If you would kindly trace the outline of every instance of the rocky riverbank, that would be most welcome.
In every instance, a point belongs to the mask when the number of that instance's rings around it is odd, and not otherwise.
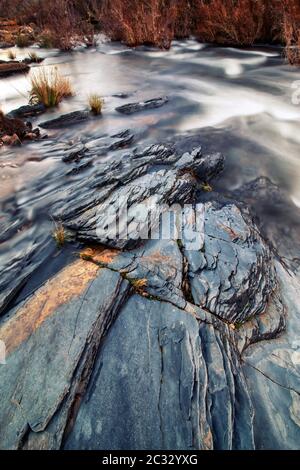
[[[20,73],[1,80],[3,112],[0,116],[0,138],[7,144],[0,149],[0,396],[0,449],[299,449],[300,435],[299,251],[300,245],[299,141],[298,137],[299,109],[292,103],[290,86],[297,76],[297,69],[285,65],[280,49],[261,47],[249,50],[216,48],[190,40],[175,42],[170,52],[145,48],[130,49],[119,43],[104,43],[90,50],[82,49],[68,53],[48,50],[44,67],[59,67],[59,77],[70,79],[72,90],[61,100],[46,99],[40,104],[38,93],[32,94],[32,83]],[[21,63],[33,52],[16,50]],[[88,98],[91,93],[99,109],[93,112]],[[47,129],[47,135],[39,134],[39,129]]]
[[[222,173],[225,160],[221,153],[206,153],[201,146],[201,133],[145,147],[140,146],[114,162],[114,151],[127,145],[134,137],[129,130],[109,139],[86,142],[84,149],[65,149],[66,173],[92,160],[102,146],[113,156],[109,163],[103,162],[91,176],[82,175],[82,180],[61,193],[51,210],[55,220],[61,220],[70,240],[85,242],[79,256],[14,306],[14,300],[21,287],[43,264],[45,241],[42,237],[23,258],[16,249],[1,278],[1,318],[0,337],[7,347],[7,365],[1,366],[0,447],[6,449],[228,449],[298,448],[300,433],[298,411],[300,384],[297,340],[299,307],[293,290],[298,288],[295,275],[282,266],[281,260],[261,234],[248,207],[233,197],[222,201],[202,189]],[[203,239],[192,250],[186,239],[136,240],[129,231],[127,239],[103,238],[96,229],[108,223],[103,206],[113,207],[120,201],[126,201],[132,218],[137,203],[144,203],[149,211],[164,204],[202,204],[205,214]],[[184,226],[194,227],[195,221],[188,216]],[[140,223],[146,223],[144,213]]]

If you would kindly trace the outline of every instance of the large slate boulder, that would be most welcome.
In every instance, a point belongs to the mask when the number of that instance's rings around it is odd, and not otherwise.
[[[218,332],[194,316],[171,305],[134,296],[130,300],[124,308],[109,333],[97,362],[86,396],[81,405],[75,425],[66,442],[65,449],[177,449],[182,450],[242,447],[253,448],[253,438],[251,424],[253,414],[250,401],[243,379],[235,369],[235,357],[225,357]],[[238,397],[244,413],[243,435],[239,435],[240,429],[232,421],[238,402],[234,397]],[[236,421],[242,420],[240,415]]]
[[[110,162],[99,163],[92,176],[86,176],[78,185],[78,182],[65,193],[63,201],[58,200],[54,213],[55,217],[61,219],[67,228],[74,231],[78,239],[88,241],[94,241],[107,244],[112,247],[129,248],[137,244],[134,227],[127,232],[127,220],[120,217],[120,204],[126,204],[129,218],[136,216],[140,204],[144,205],[145,211],[141,216],[140,224],[146,226],[148,222],[148,217],[151,212],[153,217],[152,226],[156,225],[160,216],[159,207],[165,205],[193,203],[195,194],[202,182],[207,181],[216,176],[223,170],[224,158],[222,154],[203,154],[199,139],[197,147],[187,139],[184,149],[177,150],[176,146],[169,143],[158,145],[151,145],[146,148],[136,150]],[[119,232],[117,238],[114,232],[114,222],[119,218]]]
[[[0,417],[1,425],[0,448],[10,449],[25,448],[59,448],[67,424],[70,408],[78,398],[79,390],[84,391],[84,384],[89,378],[96,352],[102,337],[114,318],[120,302],[124,302],[128,283],[119,275],[111,271],[101,270],[99,273],[96,265],[79,260],[64,269],[18,307],[17,312],[9,317],[1,327],[1,338],[6,346],[6,365],[1,368],[1,394]]]
[[[277,259],[244,204],[234,199],[224,200],[214,193],[204,196],[203,185],[221,173],[225,158],[219,153],[209,154],[202,149],[200,136],[178,137],[171,141],[125,151],[121,148],[133,144],[133,133],[126,131],[110,137],[104,136],[55,149],[66,164],[59,166],[63,176],[83,162],[98,159],[93,171],[84,172],[61,191],[55,187],[55,199],[50,209],[56,220],[60,220],[75,240],[85,243],[83,250],[70,246],[76,259],[57,268],[56,273],[17,296],[23,286],[47,261],[47,240],[40,233],[21,231],[7,255],[0,253],[5,268],[0,279],[0,339],[6,346],[6,364],[0,364],[0,449],[236,449],[299,449],[299,313],[298,302],[299,282]],[[127,201],[133,217],[136,204],[148,202],[146,207],[153,209],[156,205],[191,204],[184,219],[186,228],[193,228],[197,242],[195,247],[187,237],[147,239],[142,236],[121,238],[109,231],[110,238],[99,229],[109,225],[105,205],[116,209],[119,199]],[[7,243],[13,233],[25,225],[21,213],[17,219],[0,218],[1,241]],[[202,224],[196,224],[193,212],[201,208]],[[148,215],[147,209],[141,216],[141,229]],[[137,229],[132,227],[128,235],[134,235]],[[170,218],[170,223],[175,229],[176,221]],[[157,223],[161,214],[154,212]]]

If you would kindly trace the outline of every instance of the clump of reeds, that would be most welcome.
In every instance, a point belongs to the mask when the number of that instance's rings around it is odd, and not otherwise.
[[[91,112],[95,115],[100,115],[102,112],[104,101],[100,95],[96,94],[91,94],[88,99],[89,107]]]
[[[28,56],[31,62],[36,63],[42,62],[40,61],[42,60],[39,56],[35,51],[32,51],[28,53]]]
[[[47,68],[43,67],[37,71],[32,72],[31,81],[30,104],[36,104],[40,103],[49,108],[57,106],[63,99],[74,95],[73,89],[69,79],[60,75],[57,68]]]
[[[58,247],[60,248],[65,245],[66,240],[66,236],[65,229],[62,223],[60,222],[54,222],[54,229],[52,235]]]

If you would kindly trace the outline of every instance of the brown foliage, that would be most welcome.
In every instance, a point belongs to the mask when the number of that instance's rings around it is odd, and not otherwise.
[[[263,0],[254,1],[252,0],[210,0],[209,2],[204,0],[199,0],[197,3],[198,24],[196,26],[197,35],[202,41],[219,43],[226,45],[252,45],[261,37],[264,24],[264,17],[267,3]]]
[[[84,41],[88,44],[93,43],[93,26],[87,21],[88,15],[87,10],[88,2],[81,0],[12,0],[8,3],[7,0],[0,0],[0,17],[9,17],[16,18],[20,24],[26,24],[33,23],[39,28],[41,38],[43,43],[50,47],[56,47],[64,50],[68,50],[72,48],[77,41]],[[83,7],[85,3],[86,13],[84,13]]]
[[[104,0],[99,11],[101,25],[105,33],[116,40],[121,40],[131,46],[135,46],[139,44],[152,44],[164,48],[168,48],[172,40],[176,35],[176,28],[178,20],[179,6],[184,6],[185,1],[159,0],[128,0],[124,1],[120,0]]]
[[[283,0],[284,12],[283,27],[283,31],[286,44],[286,55],[290,63],[294,65],[300,65],[300,4],[299,0]]]
[[[92,42],[93,38],[93,31],[91,26],[86,22],[84,18],[80,16],[73,2],[66,0],[51,0],[51,2],[40,1],[40,6],[36,21],[39,27],[42,29],[43,33],[48,35],[49,45],[53,47],[57,47],[63,50],[70,50],[76,41],[83,40],[87,42]]]
[[[291,63],[300,63],[300,18],[300,0],[50,0],[0,0],[0,16],[15,18],[24,23],[35,22],[44,32],[44,36],[49,44],[64,49],[72,48],[74,40],[83,39],[87,42],[91,42],[93,37],[93,27],[96,26],[114,40],[120,40],[131,46],[142,44],[151,44],[168,49],[173,38],[194,35],[203,41],[227,45],[247,46],[259,42],[279,42],[287,44],[287,57]]]

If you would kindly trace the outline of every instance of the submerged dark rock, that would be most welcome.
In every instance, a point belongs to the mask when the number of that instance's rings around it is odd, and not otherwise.
[[[70,125],[74,125],[78,123],[84,122],[90,118],[90,116],[89,112],[85,111],[75,111],[70,113],[62,115],[57,118],[47,121],[40,123],[39,126],[45,129],[54,129],[62,127],[66,127]]]
[[[134,139],[134,135],[128,129],[113,136],[105,136],[86,142],[77,143],[70,148],[66,149],[66,154],[62,157],[63,162],[73,165],[71,171],[70,169],[69,174],[75,174],[84,170],[92,165],[94,157],[104,155],[112,151],[122,149],[130,145]]]
[[[132,114],[146,110],[159,108],[168,103],[168,101],[169,101],[167,97],[159,97],[161,98],[156,98],[142,102],[134,103],[130,103],[116,108],[117,111],[124,114]]]
[[[122,99],[126,99],[130,97],[132,95],[129,93],[117,93],[111,96]]]

